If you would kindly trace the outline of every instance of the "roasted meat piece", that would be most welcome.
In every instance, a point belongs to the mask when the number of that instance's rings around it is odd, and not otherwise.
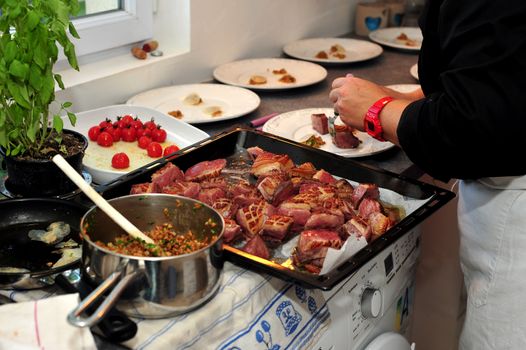
[[[312,128],[316,131],[322,135],[328,134],[329,133],[328,124],[328,120],[327,116],[323,113],[318,113],[320,114],[312,114],[311,117]]]
[[[369,198],[364,198],[360,203],[358,209],[358,215],[365,219],[367,221],[370,215],[371,214],[377,212],[382,212],[382,207],[379,201],[375,199]]]
[[[298,177],[302,178],[311,179],[313,175],[317,172],[317,170],[312,163],[308,162],[307,162],[295,167],[291,168],[290,171],[290,176],[293,177]]]
[[[247,242],[242,249],[244,251],[248,253],[259,257],[265,259],[269,259],[270,257],[270,253],[268,249],[268,248],[263,240],[259,235],[255,235],[249,240]]]
[[[274,214],[275,208],[269,204],[264,201],[258,201],[260,202],[253,203],[245,207],[238,210],[236,216],[236,220],[241,227],[243,228],[245,235],[249,238],[259,233],[262,228],[263,224],[268,217]]]
[[[223,236],[223,241],[226,243],[230,243],[242,237],[242,230],[241,228],[234,220],[230,219],[225,219],[225,224]]]
[[[172,184],[177,181],[184,179],[184,175],[182,171],[178,167],[172,163],[167,163],[165,166],[155,172],[151,177],[151,181],[153,186],[154,192],[158,193],[162,192],[163,188]]]
[[[356,216],[349,220],[341,226],[340,231],[343,237],[347,237],[352,236],[359,238],[360,237],[364,237],[368,242],[371,240],[372,232],[370,227],[367,221],[360,217]]]
[[[322,267],[328,248],[339,249],[343,246],[343,242],[336,231],[328,230],[306,230],[301,232],[293,257],[295,265],[304,267],[309,271],[315,273],[319,273]]]
[[[318,171],[313,175],[313,179],[315,179],[323,183],[332,184],[336,183],[336,179],[328,172],[322,169]]]
[[[361,142],[357,137],[353,134],[352,129],[347,126],[343,125],[334,125],[334,132],[331,133],[331,138],[334,145],[339,148],[344,149],[350,149],[358,147]]]
[[[351,202],[354,208],[358,208],[359,205],[363,198],[379,199],[380,194],[379,193],[379,189],[376,184],[366,183],[360,183],[354,190],[351,198]]]
[[[237,211],[238,208],[236,204],[234,204],[233,200],[228,198],[218,198],[213,202],[211,206],[221,214],[225,219],[229,219],[233,218],[233,217]]]
[[[135,194],[152,193],[154,192],[154,188],[153,183],[149,182],[151,183],[143,183],[135,184],[131,186],[130,194]]]
[[[344,218],[343,214],[337,215],[330,213],[318,212],[320,213],[313,213],[310,217],[305,224],[305,229],[323,229],[321,228],[330,229],[336,229],[341,226],[344,222]]]
[[[267,176],[258,181],[257,188],[258,190],[265,200],[273,205],[278,205],[284,200],[290,197],[294,192],[294,187],[290,179],[286,174],[282,173],[278,173],[278,174]]]
[[[292,217],[285,216],[281,215],[271,215],[264,223],[260,234],[264,241],[271,247],[275,247],[281,243],[287,236],[292,225],[294,221]]]
[[[201,181],[219,176],[222,170],[226,165],[226,159],[217,159],[210,161],[203,161],[196,164],[192,166],[185,171],[184,176],[186,181]]]
[[[225,197],[226,195],[224,190],[220,188],[209,188],[203,189],[201,186],[201,190],[198,195],[197,199],[209,205],[211,205],[219,199]]]
[[[281,172],[287,172],[295,166],[289,156],[285,154],[281,155],[274,154],[269,152],[263,152],[258,155],[254,161],[251,170],[252,174],[258,177],[263,176],[276,171]]]
[[[373,240],[384,234],[392,225],[391,220],[381,212],[374,212],[369,215],[368,220],[372,235],[371,240]]]
[[[201,189],[199,183],[182,181],[177,181],[172,184],[163,188],[162,193],[179,195],[191,198],[197,199],[198,196]]]

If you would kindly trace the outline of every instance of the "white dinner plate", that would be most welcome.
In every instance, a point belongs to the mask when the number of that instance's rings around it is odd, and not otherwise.
[[[377,57],[382,54],[383,50],[381,46],[370,41],[344,38],[312,38],[295,41],[284,46],[283,51],[289,56],[300,59],[314,62],[334,64],[340,64],[364,61]],[[331,46],[339,45],[345,49],[344,57],[339,58],[330,54]],[[328,57],[327,59],[315,57],[320,51],[324,51]]]
[[[314,114],[323,113],[328,116],[332,116],[334,112],[332,108],[309,108],[284,113],[277,116],[265,123],[262,129],[263,131],[289,139],[298,142],[304,141],[313,135],[320,136],[325,143],[319,149],[349,158],[367,156],[382,152],[395,146],[392,142],[381,142],[373,138],[364,132],[356,131],[355,134],[361,141],[360,145],[356,148],[352,149],[345,149],[337,148],[332,142],[330,134],[321,135],[312,128],[311,115]],[[343,124],[338,117],[335,122],[337,124]]]
[[[138,117],[144,122],[152,119],[166,130],[168,139],[162,144],[163,148],[171,144],[175,144],[181,149],[185,148],[210,136],[206,133],[189,124],[147,107],[122,105],[114,105],[88,111],[76,113],[77,119],[75,126],[71,126],[68,118],[64,116],[64,128],[75,130],[88,137],[88,130],[93,126],[97,125],[107,117],[115,122],[117,116],[123,116],[128,114],[134,117]],[[91,175],[94,183],[101,184],[105,183],[156,160],[147,155],[147,151],[138,147],[137,142],[128,142],[120,141],[115,143],[110,147],[102,147],[90,139],[83,160],[83,166]],[[114,154],[119,152],[125,152],[130,159],[130,167],[122,170],[112,168],[111,160]]]
[[[420,88],[420,85],[418,84],[394,84],[385,86],[394,90],[402,93],[406,93],[414,91]]]
[[[255,90],[278,90],[296,88],[311,85],[319,82],[325,79],[327,75],[326,69],[315,63],[292,59],[276,58],[261,58],[259,59],[250,59],[232,62],[224,64],[216,68],[213,73],[214,78],[219,81],[226,84],[244,87]],[[287,73],[295,78],[295,82],[287,83],[279,81],[283,74],[275,74],[274,71],[278,71],[284,68]],[[261,76],[266,79],[266,83],[255,85],[249,83],[252,76]]]
[[[373,41],[385,46],[400,49],[412,51],[418,51],[420,50],[423,37],[420,28],[416,27],[390,27],[376,30],[369,33],[369,38]],[[415,42],[414,46],[409,45],[403,41],[397,39],[401,34],[405,34],[407,38]]]
[[[143,106],[155,109],[165,114],[179,110],[182,114],[181,120],[188,123],[193,124],[213,122],[236,118],[247,114],[257,109],[260,104],[260,99],[258,95],[248,89],[220,84],[189,84],[164,87],[143,92],[132,97],[127,102],[128,105]],[[201,98],[202,102],[196,105],[190,104],[184,100],[191,94],[196,94]],[[219,108],[220,114],[215,116],[209,112],[215,107]]]
[[[413,77],[417,80],[419,80],[418,71],[418,64],[413,64],[415,65],[411,66],[410,71],[411,76]]]

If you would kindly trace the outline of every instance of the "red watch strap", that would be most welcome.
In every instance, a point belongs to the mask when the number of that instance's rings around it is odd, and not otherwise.
[[[368,110],[364,118],[364,128],[367,133],[376,139],[380,141],[386,141],[383,137],[383,129],[379,118],[379,114],[386,105],[394,99],[393,97],[387,96],[380,99],[373,104]]]

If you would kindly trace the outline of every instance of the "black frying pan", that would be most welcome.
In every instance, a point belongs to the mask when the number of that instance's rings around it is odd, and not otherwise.
[[[71,231],[62,241],[67,241],[71,238],[80,244],[79,225],[82,217],[88,208],[75,202],[57,199],[39,198],[23,198],[21,199],[9,199],[0,201],[0,268],[0,289],[28,289],[39,288],[50,283],[46,277],[77,267],[79,263],[79,259],[58,267],[51,267],[61,256],[54,245],[49,245],[43,242],[31,240],[28,235],[29,230],[40,229],[45,230],[51,222],[63,221],[70,225]],[[10,272],[5,270],[6,267],[24,268],[30,272]]]

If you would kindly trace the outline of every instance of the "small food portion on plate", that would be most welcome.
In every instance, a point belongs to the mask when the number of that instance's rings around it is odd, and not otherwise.
[[[254,85],[258,85],[265,84],[267,83],[267,79],[263,76],[259,75],[252,75],[249,80],[249,84]]]
[[[416,27],[390,27],[376,30],[369,33],[369,39],[382,45],[407,51],[419,51],[420,49],[423,38],[420,28]]]
[[[346,157],[360,157],[372,155],[394,147],[394,144],[387,142],[381,142],[373,138],[366,133],[350,129],[343,124],[339,118],[334,121],[335,126],[332,135],[331,134],[327,116],[334,114],[333,108],[310,108],[308,109],[296,110],[278,115],[264,124],[262,131],[270,133],[329,152],[337,154]]]
[[[272,90],[296,88],[311,85],[319,82],[326,78],[327,72],[325,68],[313,63],[290,59],[276,58],[260,58],[237,61],[224,64],[216,68],[213,73],[215,79],[220,82],[226,84],[244,87],[255,90]]]
[[[362,61],[371,59],[381,55],[383,49],[377,44],[364,40],[341,38],[313,38],[309,39],[304,39],[293,42],[286,45],[283,50],[287,55],[299,59],[327,64],[342,64]]]
[[[203,101],[201,97],[196,93],[191,93],[185,97],[183,101],[185,104],[195,106],[203,103]]]
[[[326,51],[323,50],[318,52],[315,56],[316,58],[323,59],[328,59],[329,57],[333,57],[338,59],[342,59],[346,58],[346,51],[344,47],[338,44],[334,44]]]
[[[401,44],[412,47],[416,47],[417,46],[421,44],[417,41],[417,40],[409,38],[404,32],[402,32],[396,37],[396,41]]]
[[[191,124],[206,123],[236,118],[249,113],[256,109],[260,103],[260,99],[258,95],[248,89],[220,84],[188,84],[186,85],[176,85],[147,91],[134,96],[127,101],[127,105],[143,106],[155,109],[172,117]],[[262,83],[258,77],[253,77],[253,83]]]

